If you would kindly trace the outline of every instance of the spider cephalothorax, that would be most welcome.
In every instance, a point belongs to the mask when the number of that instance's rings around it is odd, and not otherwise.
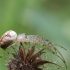
[[[31,48],[28,49],[27,51],[24,49],[24,47],[23,47],[22,43],[20,44],[19,49],[18,51],[16,51],[17,52],[12,54],[13,55],[14,59],[11,59],[11,61],[10,62],[8,62],[7,66],[9,70],[42,70],[41,68],[39,68],[39,66],[43,66],[44,64],[49,63],[49,64],[55,64],[55,65],[60,66],[52,62],[47,60],[44,60],[40,57],[42,53],[43,54],[44,52],[43,51],[45,48],[40,50],[41,50],[35,53],[34,53],[34,50],[35,50],[35,45],[32,46]],[[61,66],[60,67],[61,67]]]

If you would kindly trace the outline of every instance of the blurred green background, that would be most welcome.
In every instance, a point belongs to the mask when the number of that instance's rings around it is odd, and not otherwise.
[[[58,48],[64,57],[66,61],[68,67],[67,70],[69,70],[70,70],[70,0],[0,0],[0,36],[1,38],[2,34],[8,30],[13,30],[17,32],[18,34],[23,33],[35,35],[39,35],[49,40],[54,43],[56,43],[63,46],[67,49],[67,51],[63,50],[62,49],[58,47]],[[5,66],[5,59],[3,58],[4,59],[0,59],[0,70],[7,70],[7,68]],[[66,70],[65,68],[60,68],[60,70]],[[60,62],[59,60],[60,64],[62,64],[61,60]],[[52,70],[51,68],[50,70]]]

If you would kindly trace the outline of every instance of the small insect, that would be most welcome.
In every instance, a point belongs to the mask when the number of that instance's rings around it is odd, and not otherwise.
[[[2,35],[2,37],[0,39],[0,47],[5,50],[6,49],[10,46],[14,44],[22,42],[23,43],[34,43],[39,44],[45,47],[46,47],[46,49],[50,51],[50,52],[54,54],[62,60],[66,67],[67,69],[67,66],[64,58],[57,48],[55,47],[56,45],[66,50],[65,48],[59,45],[55,44],[54,44],[48,40],[41,37],[37,35],[27,35],[24,33],[17,35],[17,33],[15,31],[11,30],[8,31]],[[58,54],[59,54],[59,55],[58,56]]]

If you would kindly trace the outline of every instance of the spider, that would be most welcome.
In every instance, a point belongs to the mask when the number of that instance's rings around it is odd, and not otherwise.
[[[22,43],[35,43],[35,44],[39,44],[43,46],[46,47],[47,50],[49,50],[51,53],[55,54],[56,56],[59,57],[63,62],[64,63],[67,69],[67,66],[64,58],[60,52],[59,51],[55,46],[57,45],[58,46],[66,50],[65,48],[59,45],[56,44],[54,44],[48,40],[43,38],[37,35],[27,35],[25,33],[19,34],[18,36],[17,33],[14,31],[13,30],[10,30],[6,32],[2,35],[2,37],[0,38],[0,47],[5,50],[12,45],[18,43],[22,42]],[[60,54],[58,55],[58,54]],[[58,53],[58,54],[57,54]]]

